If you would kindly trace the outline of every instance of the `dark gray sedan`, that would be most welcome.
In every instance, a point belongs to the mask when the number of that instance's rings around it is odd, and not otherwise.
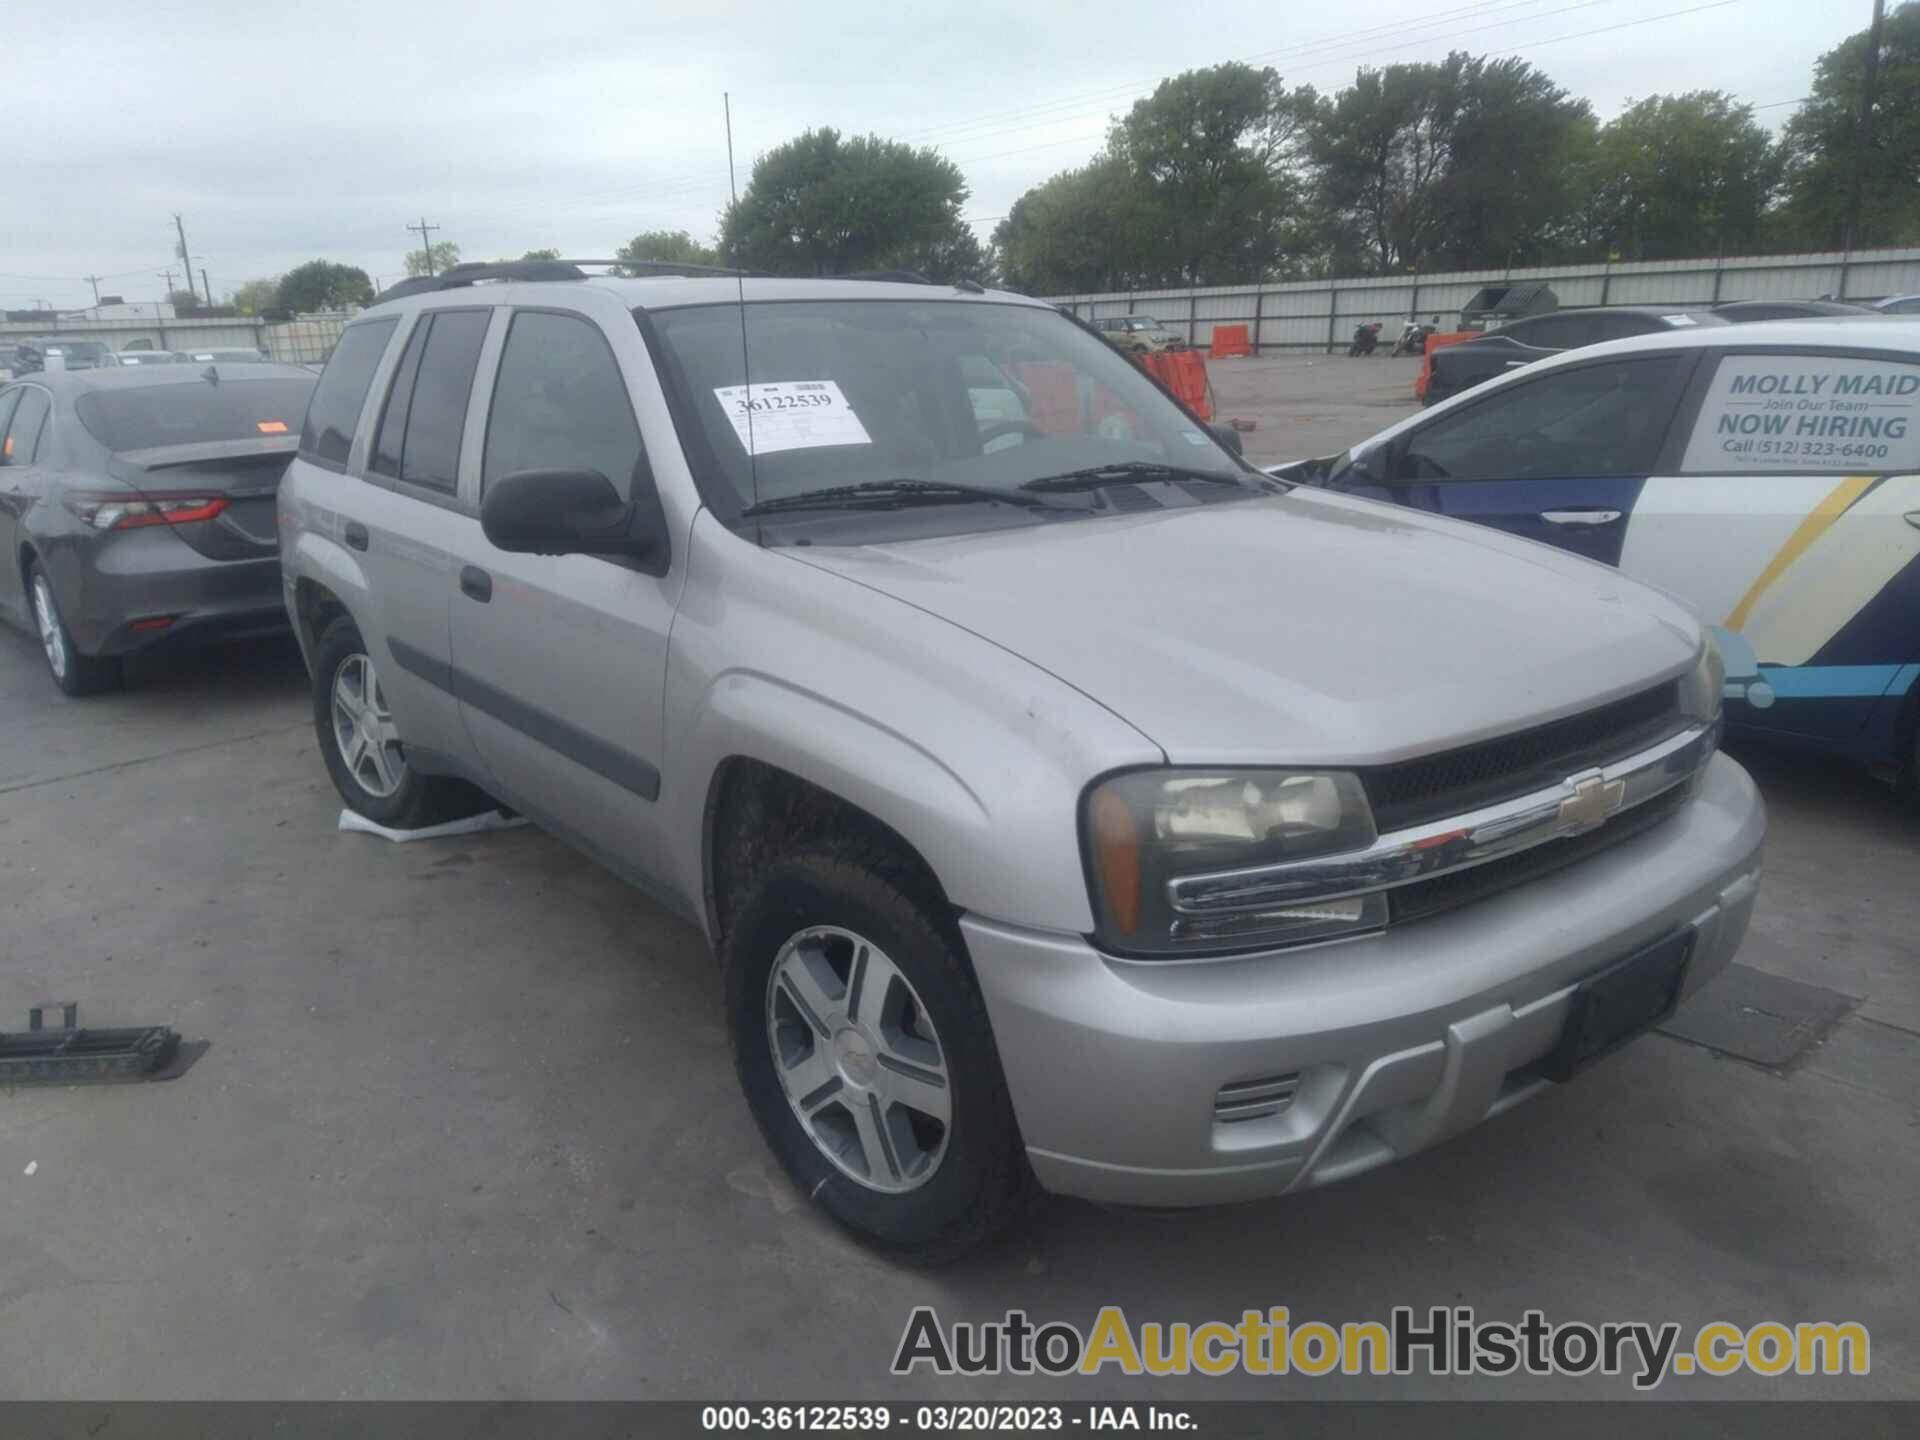
[[[272,364],[210,366],[162,365],[36,374],[0,388],[0,592],[0,613],[39,636],[54,681],[70,696],[112,688],[120,682],[122,656],[158,644],[237,637],[286,627],[279,581],[275,499],[279,481],[295,450],[315,375],[297,367]]]

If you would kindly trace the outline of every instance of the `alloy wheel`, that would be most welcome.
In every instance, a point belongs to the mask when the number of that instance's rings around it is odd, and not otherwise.
[[[878,946],[849,930],[817,925],[796,933],[778,951],[768,977],[764,1011],[775,1071],[794,1115],[821,1153],[844,1174],[869,1189],[901,1194],[919,1188],[935,1174],[946,1152],[953,1111],[951,1082],[944,1051],[921,999],[893,961]]]
[[[33,605],[37,630],[51,670],[57,679],[64,680],[67,676],[69,662],[66,643],[48,580],[43,573],[35,573],[33,583]]]
[[[372,660],[362,652],[349,655],[337,666],[332,686],[333,733],[342,761],[357,783],[371,795],[382,799],[393,795],[405,781],[407,772],[402,744]]]

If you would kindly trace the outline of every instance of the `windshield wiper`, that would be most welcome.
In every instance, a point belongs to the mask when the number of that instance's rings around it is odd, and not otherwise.
[[[1025,482],[1020,489],[1031,492],[1056,492],[1094,490],[1113,485],[1136,483],[1143,479],[1162,479],[1185,480],[1240,487],[1245,483],[1242,477],[1151,461],[1123,461],[1074,470]]]
[[[1059,510],[1063,508],[1042,499],[1015,491],[944,481],[931,481],[908,477],[821,488],[757,502],[740,512],[747,516],[810,508],[835,508],[848,501],[858,504],[968,503],[987,502],[1002,503],[1032,510]]]

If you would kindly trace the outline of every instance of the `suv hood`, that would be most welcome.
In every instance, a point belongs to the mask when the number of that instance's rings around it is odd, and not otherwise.
[[[790,556],[935,614],[1047,670],[1131,723],[1177,763],[1365,764],[1409,758],[1580,712],[1689,670],[1701,642],[1699,627],[1679,603],[1601,566],[1484,528],[1325,492],[1296,489],[1283,495],[1145,514],[858,547],[788,548]]]

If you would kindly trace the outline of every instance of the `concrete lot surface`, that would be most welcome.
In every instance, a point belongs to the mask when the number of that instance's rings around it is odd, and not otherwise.
[[[698,935],[534,829],[402,846],[334,829],[339,807],[316,754],[305,675],[291,645],[257,645],[163,667],[130,692],[81,703],[57,695],[27,637],[0,630],[0,1029],[22,1025],[30,1002],[74,999],[94,1024],[166,1023],[211,1046],[182,1078],[159,1085],[0,1091],[0,1398],[704,1397],[709,1398],[1627,1397],[1626,1379],[893,1379],[886,1367],[913,1305],[934,1304],[946,1320],[998,1318],[1008,1307],[1086,1327],[1106,1302],[1139,1320],[1208,1320],[1284,1303],[1298,1321],[1383,1319],[1392,1305],[1472,1304],[1483,1317],[1661,1321],[1860,1320],[1874,1335],[1868,1378],[1668,1380],[1663,1396],[1920,1396],[1913,1275],[1920,1270],[1920,977],[1920,811],[1847,766],[1752,755],[1774,818],[1767,876],[1744,964],[1849,996],[1848,1015],[1788,1069],[1772,1072],[1655,1034],[1566,1086],[1412,1162],[1294,1199],[1206,1212],[1148,1215],[1055,1200],[1023,1235],[972,1264],[921,1274],[875,1260],[818,1218],[776,1172],[737,1093],[718,1017],[719,979]],[[1383,381],[1405,364],[1286,359],[1216,367],[1222,391],[1268,377],[1257,454],[1315,453],[1392,419]]]

